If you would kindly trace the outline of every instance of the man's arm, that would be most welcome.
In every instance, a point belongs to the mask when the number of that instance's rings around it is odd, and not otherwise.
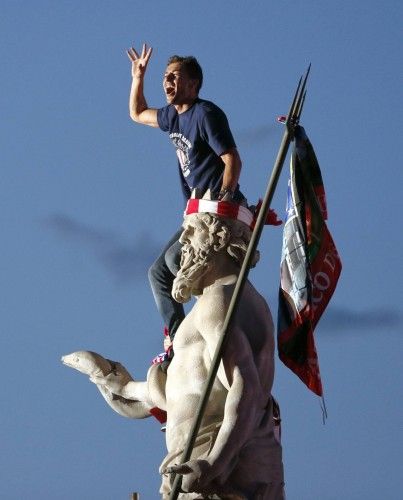
[[[223,200],[226,200],[225,195],[225,191],[229,191],[231,195],[234,192],[238,184],[241,170],[242,164],[237,148],[233,148],[221,155],[221,159],[223,160],[224,164],[224,168],[223,179],[221,189],[222,194],[223,192]]]
[[[139,55],[133,47],[127,50],[127,54],[132,63],[132,82],[129,101],[129,113],[131,118],[138,123],[154,127],[158,127],[157,114],[157,109],[149,108],[144,95],[144,76],[146,71],[147,65],[152,53],[152,47],[147,48],[146,44],[143,44],[141,55]]]
[[[221,194],[219,198],[224,201],[231,201],[233,193],[236,189],[239,180],[242,164],[232,133],[230,129],[227,117],[221,109],[217,107],[207,108],[201,123],[202,136],[206,141],[214,152],[220,157],[224,165],[223,179],[220,188]]]

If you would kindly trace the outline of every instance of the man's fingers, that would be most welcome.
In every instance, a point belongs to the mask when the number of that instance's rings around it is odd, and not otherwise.
[[[135,62],[135,57],[130,51],[130,49],[126,50],[126,53],[131,62]]]
[[[139,58],[139,54],[137,52],[134,48],[135,47],[130,47],[127,51],[127,52],[132,60],[135,60]]]
[[[145,59],[146,63],[147,63],[151,56],[153,50],[152,47],[149,47],[145,56]]]
[[[137,59],[135,55],[129,50],[131,49],[127,50],[126,51],[126,52],[131,62],[135,62]]]
[[[126,52],[129,58],[132,62],[135,62],[140,59],[143,60],[145,64],[147,64],[151,56],[153,50],[152,47],[148,47],[148,49],[146,44],[143,44],[141,54],[140,56],[134,48],[135,47],[130,47],[130,48],[126,50]]]
[[[151,55],[152,51],[152,47],[147,47],[147,45],[148,44],[144,43],[142,49],[141,58],[148,62],[149,59]]]

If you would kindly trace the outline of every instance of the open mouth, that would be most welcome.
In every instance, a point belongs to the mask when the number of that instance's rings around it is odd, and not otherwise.
[[[167,96],[168,97],[169,97],[173,96],[175,92],[175,88],[171,86],[165,88],[165,92]]]

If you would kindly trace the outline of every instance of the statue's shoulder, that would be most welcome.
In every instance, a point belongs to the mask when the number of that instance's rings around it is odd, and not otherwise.
[[[196,319],[198,323],[204,325],[208,324],[214,326],[224,321],[233,293],[235,285],[221,285],[217,286],[213,286],[203,290],[203,294],[198,299],[195,306]]]

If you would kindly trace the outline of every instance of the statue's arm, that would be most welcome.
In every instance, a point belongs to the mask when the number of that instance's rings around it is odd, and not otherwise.
[[[159,365],[152,365],[149,369],[147,376],[147,381],[136,381],[126,376],[126,371],[120,363],[116,363],[117,369],[106,376],[91,380],[99,386],[105,386],[110,392],[130,401],[135,401],[143,403],[151,408],[156,406],[165,410],[166,404],[165,390],[166,378],[166,374],[161,370]]]
[[[166,405],[165,390],[166,374],[161,371],[158,365],[153,365],[149,370],[146,381],[135,381],[125,367],[119,363],[107,359],[92,351],[78,351],[62,357],[62,363],[89,376],[90,380],[94,383],[110,407],[123,416],[131,418],[145,418],[150,416],[150,410],[156,406],[164,410]]]
[[[165,390],[167,374],[161,368],[161,364],[150,365],[147,375],[147,381],[143,382],[129,381],[122,389],[122,396],[128,399],[143,401],[153,407],[157,407],[163,410],[166,410],[166,394]]]
[[[139,401],[149,404],[151,404],[151,402],[146,381],[137,381],[131,380],[122,382],[122,378],[119,372],[117,373],[112,373],[104,377],[93,378],[90,380],[98,386],[104,386],[112,393],[128,400]]]
[[[257,413],[263,409],[263,405],[260,382],[250,345],[246,337],[239,327],[235,326],[230,331],[227,345],[223,353],[221,367],[217,375],[222,384],[229,387],[226,400],[222,424],[213,447],[207,459],[214,471],[225,471],[233,459],[238,453],[252,433],[256,425]],[[215,340],[206,340],[212,344],[217,344]],[[211,335],[206,334],[206,338]]]

